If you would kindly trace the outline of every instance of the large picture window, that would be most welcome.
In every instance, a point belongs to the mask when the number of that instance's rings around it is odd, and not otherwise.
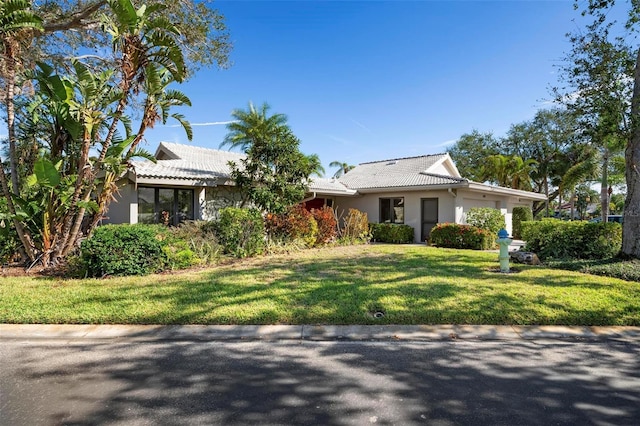
[[[396,223],[400,224],[404,223],[404,198],[398,197],[400,198],[380,198],[380,223]]]
[[[177,225],[186,220],[194,220],[194,191],[190,189],[164,188],[138,187],[138,223],[162,223],[168,225]]]

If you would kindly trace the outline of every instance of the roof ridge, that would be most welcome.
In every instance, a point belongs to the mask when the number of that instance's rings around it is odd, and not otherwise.
[[[232,154],[241,155],[247,155],[243,153],[226,150],[219,149],[215,148],[210,148],[199,146],[173,142],[161,141],[160,144],[163,144],[168,146],[169,148],[170,146],[185,147],[191,149],[195,149],[208,151],[228,153]]]
[[[430,154],[420,155],[418,156],[402,157],[390,159],[373,161],[367,162],[359,163],[359,165],[372,164],[388,162],[395,161],[411,159],[424,158],[434,156],[440,156],[448,154],[446,152],[444,153]]]
[[[468,179],[461,177],[457,177],[449,175],[440,174],[427,172],[422,170],[419,174],[436,177],[452,179],[460,181],[469,181]]]

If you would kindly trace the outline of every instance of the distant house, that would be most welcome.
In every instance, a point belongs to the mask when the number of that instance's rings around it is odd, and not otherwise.
[[[363,163],[337,179],[312,178],[305,203],[309,208],[327,205],[342,211],[354,208],[366,212],[371,222],[403,223],[414,227],[415,241],[424,241],[435,224],[444,222],[465,223],[466,214],[472,207],[490,207],[498,209],[504,214],[509,232],[511,232],[511,215],[514,206],[532,206],[533,202],[547,199],[541,194],[473,182],[461,177],[448,153]],[[178,144],[161,142],[156,152],[157,163],[147,161],[137,162],[122,182],[117,201],[111,204],[107,221],[113,223],[154,223],[168,217],[169,223],[176,224],[184,220],[215,218],[219,209],[228,206],[241,204],[241,197],[230,178],[229,160],[239,163],[243,154]]]

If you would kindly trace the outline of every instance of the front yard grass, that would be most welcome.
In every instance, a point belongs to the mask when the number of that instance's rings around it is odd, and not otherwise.
[[[368,245],[307,250],[299,253],[249,259],[200,271],[137,277],[80,280],[34,277],[0,277],[0,323],[187,324],[487,324],[640,325],[640,283],[542,267],[513,265],[517,272],[509,274],[498,274],[498,253],[443,249],[414,245]],[[374,318],[376,311],[384,314],[383,318]]]

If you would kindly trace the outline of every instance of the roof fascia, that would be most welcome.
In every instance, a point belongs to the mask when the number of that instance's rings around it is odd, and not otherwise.
[[[468,187],[468,182],[461,182],[457,184],[448,184],[428,185],[412,186],[396,187],[374,188],[361,188],[357,189],[357,192],[362,194],[369,193],[384,193],[388,192],[411,191],[421,191],[442,190],[455,189],[460,188],[464,188]]]
[[[543,194],[527,191],[514,189],[503,187],[488,185],[481,183],[474,182],[470,182],[468,189],[472,191],[478,192],[489,193],[495,193],[503,195],[507,195],[524,199],[536,201],[543,201],[548,198]]]

